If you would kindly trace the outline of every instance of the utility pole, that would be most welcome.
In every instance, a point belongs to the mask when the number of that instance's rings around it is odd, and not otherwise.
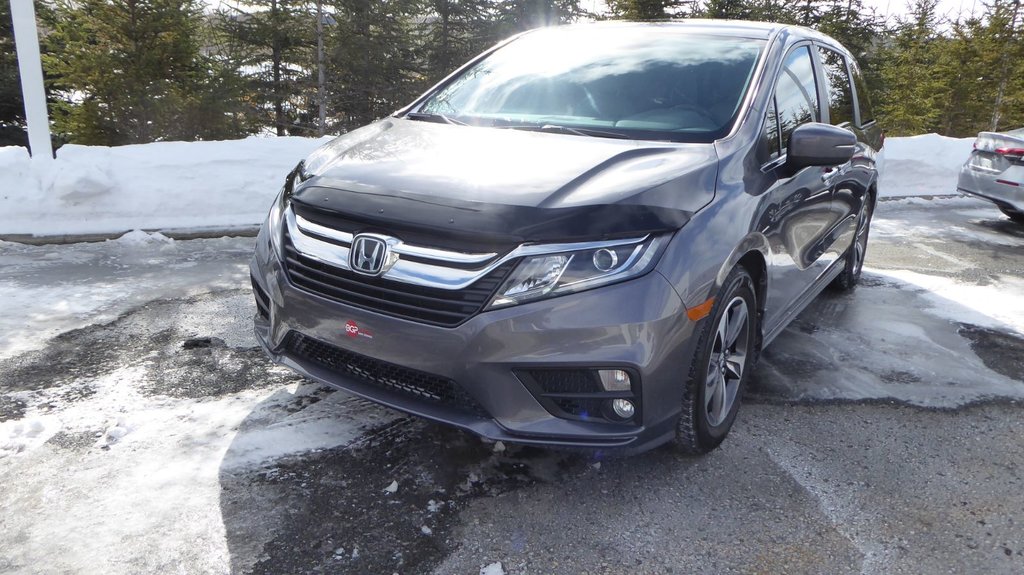
[[[26,114],[30,149],[33,160],[48,161],[53,159],[53,151],[50,136],[49,124],[38,37],[33,0],[10,0],[13,26],[20,78]]]

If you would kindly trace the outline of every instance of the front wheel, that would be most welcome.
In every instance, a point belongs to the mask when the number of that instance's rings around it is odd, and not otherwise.
[[[715,299],[710,316],[706,319],[685,387],[681,416],[677,426],[677,444],[684,453],[703,454],[715,449],[724,439],[733,425],[755,353],[756,303],[752,279],[745,269],[738,267],[731,272]]]

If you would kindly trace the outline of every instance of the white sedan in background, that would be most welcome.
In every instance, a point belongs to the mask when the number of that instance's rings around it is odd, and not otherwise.
[[[1024,223],[1024,128],[1005,132],[980,132],[974,144],[974,149],[961,170],[958,182],[958,191],[993,202],[1005,214],[1016,222]]]

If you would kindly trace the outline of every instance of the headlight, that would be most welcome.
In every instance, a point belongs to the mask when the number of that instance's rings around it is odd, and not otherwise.
[[[275,200],[269,213],[266,225],[270,240],[270,244],[273,251],[279,258],[283,259],[283,248],[282,244],[283,238],[284,212],[287,207],[287,199],[283,188]]]
[[[487,308],[492,309],[589,289],[621,281],[641,275],[650,270],[656,262],[656,256],[664,242],[664,236],[595,243],[586,249],[525,257],[504,282]]]
[[[283,238],[284,214],[290,203],[290,199],[293,192],[296,177],[301,173],[304,164],[300,162],[297,167],[288,174],[286,181],[271,207],[266,224],[272,250],[280,259],[284,259]]]

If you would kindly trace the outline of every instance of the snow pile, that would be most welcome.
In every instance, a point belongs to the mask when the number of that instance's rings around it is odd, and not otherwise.
[[[117,233],[135,229],[226,227],[255,225],[262,221],[286,174],[301,160],[327,139],[251,137],[243,140],[212,142],[165,142],[114,147],[67,145],[58,150],[56,160],[51,163],[32,162],[22,147],[0,147],[0,234],[60,235],[65,234]]]
[[[879,186],[879,192],[882,197],[928,195],[955,194],[959,170],[966,161],[972,149],[975,138],[951,138],[933,134],[927,134],[911,137],[887,138],[884,147],[884,166],[883,173]]]
[[[19,420],[0,422],[0,459],[34,449],[42,445],[60,430],[59,422],[52,417],[41,416]]]
[[[287,172],[327,139],[253,137],[242,140],[214,142],[170,142],[114,147],[67,145],[58,151],[56,162],[40,164],[31,161],[23,147],[0,147],[0,234],[62,235],[67,234],[120,233],[136,229],[219,229],[260,224]],[[955,194],[958,171],[971,150],[973,138],[957,139],[928,134],[904,138],[888,138],[884,149],[885,167],[880,188],[881,196]]]

